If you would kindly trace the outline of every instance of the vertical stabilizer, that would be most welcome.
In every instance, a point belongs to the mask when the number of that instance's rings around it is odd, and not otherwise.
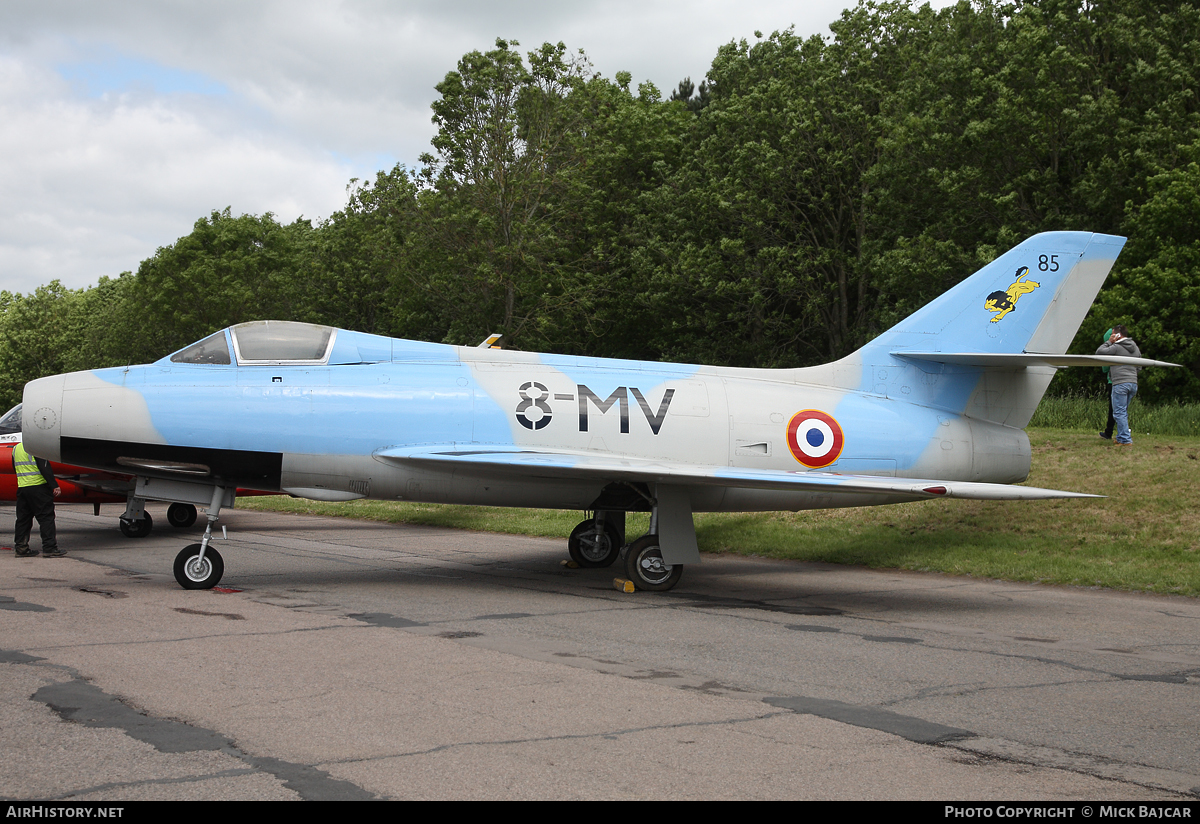
[[[1018,245],[877,338],[867,347],[894,350],[1001,353],[1036,352],[1046,354],[1064,354],[1124,244],[1125,238],[1082,232],[1057,232],[1038,234]]]
[[[1083,232],[1053,232],[1036,235],[1013,248],[901,322],[847,359],[860,361],[867,376],[903,366],[903,371],[922,370],[923,380],[904,379],[906,400],[938,407],[971,417],[1021,428],[1027,424],[1056,370],[1045,365],[987,365],[982,358],[973,364],[968,355],[1065,354],[1125,242],[1123,237]],[[938,363],[937,353],[955,356]],[[858,387],[878,392],[879,385]]]

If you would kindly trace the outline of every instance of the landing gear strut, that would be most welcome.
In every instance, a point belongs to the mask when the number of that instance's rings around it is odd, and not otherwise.
[[[223,560],[218,552],[210,546],[213,525],[218,519],[225,492],[224,487],[214,486],[212,494],[212,499],[207,511],[207,524],[201,543],[190,545],[180,552],[175,559],[173,572],[177,581],[184,589],[211,589],[219,583],[224,571]]]
[[[134,495],[130,495],[127,500],[126,511],[119,517],[119,527],[122,534],[129,538],[142,538],[148,536],[153,528],[153,521],[149,513],[144,510],[145,500]]]

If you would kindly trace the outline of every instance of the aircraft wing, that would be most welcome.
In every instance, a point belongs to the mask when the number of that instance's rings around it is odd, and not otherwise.
[[[894,497],[896,502],[945,497],[982,500],[1018,500],[1068,498],[1099,498],[1104,496],[1015,485],[841,474],[817,471],[794,471],[680,463],[597,453],[579,453],[521,448],[466,445],[387,448],[374,453],[375,458],[396,464],[530,478],[587,479],[655,483],[682,486],[718,486],[804,492],[832,492]]]

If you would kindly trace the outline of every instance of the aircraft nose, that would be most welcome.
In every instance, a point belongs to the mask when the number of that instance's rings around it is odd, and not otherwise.
[[[24,388],[22,419],[23,441],[26,450],[35,456],[54,461],[60,460],[60,440],[64,375],[57,375],[28,382]]]

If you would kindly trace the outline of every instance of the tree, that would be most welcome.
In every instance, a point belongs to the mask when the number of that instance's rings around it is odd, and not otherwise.
[[[39,287],[27,296],[0,291],[0,404],[6,410],[20,401],[25,383],[38,378],[70,371],[72,358],[83,349],[76,337],[72,317],[81,298],[81,291],[67,289],[55,279],[50,284]]]
[[[421,200],[431,241],[443,250],[441,271],[433,272],[436,290],[455,306],[447,337],[455,341],[473,340],[490,329],[517,341],[538,310],[548,261],[557,253],[556,223],[561,216],[556,198],[566,170],[578,162],[567,138],[576,124],[566,98],[582,81],[588,65],[582,54],[568,60],[564,44],[546,44],[529,54],[528,68],[514,47],[520,44],[497,39],[494,51],[467,53],[436,88],[442,97],[432,104],[438,132],[432,142],[438,155],[423,155],[423,181],[440,197]]]
[[[691,137],[693,156],[659,192],[659,224],[652,278],[662,307],[672,307],[669,352],[676,357],[742,365],[791,366],[843,356],[864,341],[873,313],[872,271],[863,257],[869,229],[870,172],[878,158],[887,97],[903,75],[903,53],[893,45],[915,26],[916,15],[905,4],[859,7],[835,23],[832,43],[815,36],[803,41],[789,29],[751,45],[744,41],[722,46],[708,73],[711,102],[701,110]],[[678,306],[690,317],[680,320]]]
[[[306,288],[296,317],[356,330],[382,334],[424,337],[430,334],[431,320],[422,308],[427,300],[425,276],[421,261],[414,261],[412,233],[421,229],[417,201],[418,187],[405,168],[398,165],[388,172],[379,172],[373,182],[352,180],[348,187],[349,201],[346,207],[332,215],[314,231],[305,249],[301,275]]]
[[[1200,240],[1195,231],[1194,216],[1200,213],[1200,162],[1195,161],[1147,180],[1150,197],[1141,207],[1132,207],[1129,225],[1130,239],[1122,255],[1120,268],[1115,269],[1079,334],[1081,352],[1089,341],[1100,339],[1104,330],[1118,323],[1127,325],[1145,356],[1181,364],[1185,369],[1150,369],[1139,375],[1140,393],[1147,401],[1200,397],[1200,283],[1195,275],[1200,269]],[[1200,160],[1200,141],[1183,149]]]
[[[697,113],[710,103],[711,97],[706,80],[701,82],[697,93],[697,88],[689,76],[680,81],[676,90],[672,92],[670,100],[683,102],[690,112]]]
[[[280,225],[271,214],[232,216],[228,208],[197,221],[192,232],[171,246],[162,248],[139,266],[127,309],[140,325],[140,351],[144,360],[153,360],[225,326],[249,320],[295,318],[305,288],[297,279],[302,251],[313,229],[307,221],[299,220],[288,226]]]

